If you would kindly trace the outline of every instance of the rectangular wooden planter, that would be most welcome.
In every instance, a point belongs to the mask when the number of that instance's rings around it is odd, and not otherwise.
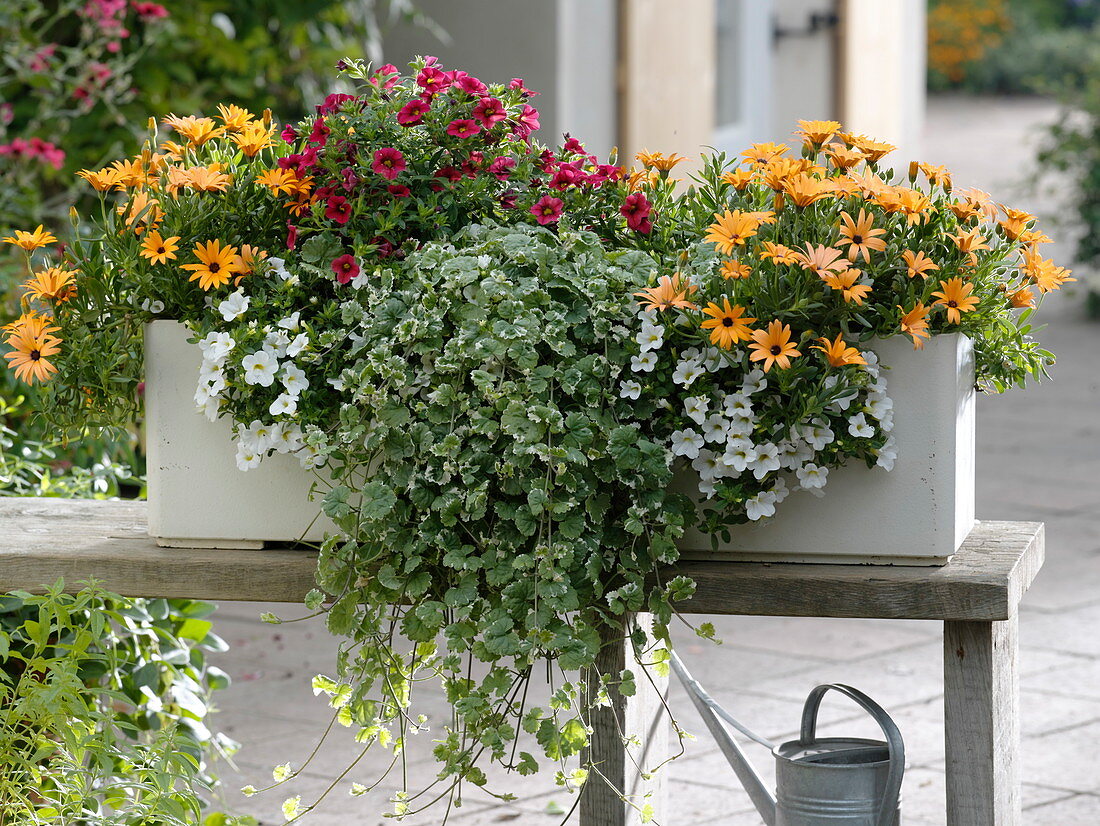
[[[731,529],[730,541],[712,546],[711,537],[691,529],[680,542],[682,556],[695,559],[923,565],[942,565],[956,552],[974,525],[975,407],[973,345],[966,336],[955,334],[936,336],[917,352],[907,337],[890,338],[874,348],[888,371],[884,371],[894,412],[897,459],[892,472],[861,464],[831,470],[821,499],[799,490],[777,506],[775,516],[766,522],[739,525]],[[684,490],[694,489],[693,470],[684,468],[677,480]]]
[[[149,534],[161,546],[204,548],[262,548],[265,543],[320,542],[325,532],[336,529],[321,511],[319,498],[311,502],[310,491],[316,478],[291,455],[277,454],[264,458],[259,467],[243,472],[237,468],[230,420],[222,418],[212,423],[196,408],[194,398],[202,357],[199,346],[187,342],[189,333],[182,323],[158,319],[145,326],[145,400],[146,414]]]

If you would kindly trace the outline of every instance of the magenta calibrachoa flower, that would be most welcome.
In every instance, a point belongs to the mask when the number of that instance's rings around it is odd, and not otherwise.
[[[535,217],[540,226],[555,223],[560,219],[564,203],[561,199],[550,195],[546,195],[541,198],[531,207],[530,211]]]
[[[354,256],[350,254],[344,254],[335,259],[331,264],[331,268],[336,275],[337,280],[340,284],[346,285],[361,272],[359,266]]]
[[[400,173],[406,169],[406,162],[401,152],[393,147],[385,147],[374,152],[372,170],[376,173],[390,180],[396,179]]]
[[[481,127],[477,121],[472,119],[457,119],[449,123],[446,129],[446,134],[462,138],[470,137],[481,131]]]
[[[352,212],[352,205],[344,196],[333,196],[327,200],[326,204],[325,217],[342,225],[347,223],[351,216]]]

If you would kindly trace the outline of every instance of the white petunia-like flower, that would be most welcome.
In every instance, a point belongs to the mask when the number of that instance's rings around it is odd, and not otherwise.
[[[200,369],[199,384],[207,388],[212,395],[216,395],[226,388],[226,382],[223,367],[218,364],[213,364],[204,360]]]
[[[703,354],[702,366],[708,372],[717,372],[723,365],[722,351],[715,347],[708,347]]]
[[[763,518],[774,516],[775,512],[775,495],[769,491],[764,491],[752,497],[745,502],[746,514],[751,521],[757,521]]]
[[[222,364],[236,344],[228,332],[218,333],[212,332],[199,341],[199,346],[205,360],[215,364]]]
[[[698,424],[702,425],[708,415],[709,399],[703,396],[692,396],[684,399],[684,413],[690,418]]]
[[[264,350],[270,350],[278,358],[282,358],[286,356],[288,347],[290,343],[290,338],[286,331],[282,330],[276,330],[267,333],[264,342]]]
[[[825,447],[835,441],[835,434],[822,420],[814,420],[811,424],[801,426],[800,431],[803,440],[810,445],[814,451],[822,450]]]
[[[165,305],[163,301],[146,298],[141,303],[141,309],[154,315],[162,313],[165,309]]]
[[[245,371],[245,383],[267,387],[273,385],[279,366],[278,360],[272,352],[265,349],[249,355],[243,359],[242,364]]]
[[[238,443],[252,450],[262,454],[272,447],[273,425],[267,424],[259,420],[253,420],[247,428],[238,428]]]
[[[238,446],[236,454],[236,463],[239,470],[246,471],[260,466],[262,454],[248,446],[242,444]]]
[[[886,415],[892,413],[893,403],[891,399],[883,394],[870,394],[863,408],[863,411],[877,420],[881,421]]]
[[[273,401],[269,407],[269,413],[274,416],[285,415],[294,415],[297,411],[297,397],[287,393],[282,393]]]
[[[204,383],[199,383],[197,387],[193,398],[196,406],[199,410],[204,410],[208,402],[213,398],[215,398],[215,394],[211,392],[210,387]]]
[[[807,490],[825,487],[827,481],[828,473],[828,468],[819,466],[813,463],[808,463],[796,469],[796,475],[802,488]]]
[[[698,490],[708,499],[713,498],[716,491],[716,480],[705,480],[701,478],[698,484]]]
[[[310,445],[306,445],[297,452],[300,463],[303,468],[309,470],[320,468],[327,463],[327,457],[323,455],[317,447]]]
[[[660,349],[664,342],[664,335],[665,329],[663,325],[656,325],[645,323],[640,331],[637,335],[635,339],[643,352]]]
[[[879,426],[882,431],[888,433],[894,429],[894,414],[892,410],[885,413],[879,422]]]
[[[771,443],[765,443],[756,447],[756,459],[748,465],[757,480],[763,479],[770,471],[780,470],[781,464],[778,446]]]
[[[875,432],[874,426],[867,422],[864,413],[859,413],[849,419],[848,431],[850,435],[859,438],[868,438],[873,436]]]
[[[699,454],[692,462],[692,466],[699,474],[700,478],[704,481],[708,481],[712,482],[716,479],[724,475],[726,471],[726,467],[718,455],[708,449],[701,449]]]
[[[657,361],[657,357],[653,352],[647,351],[631,358],[631,367],[634,372],[652,372],[656,365]]]
[[[673,373],[673,382],[686,388],[705,373],[698,360],[692,359],[685,359],[680,361]]]
[[[723,463],[739,474],[745,471],[750,465],[756,461],[756,450],[752,442],[744,438],[734,438],[727,442],[726,450],[722,457]]]
[[[622,398],[637,400],[640,396],[642,387],[639,382],[632,380],[626,380],[621,383],[619,396]]]
[[[294,339],[290,341],[286,348],[286,355],[292,358],[296,357],[305,350],[306,350],[309,344],[309,337],[307,333],[303,332],[296,335]]]
[[[287,392],[291,396],[295,398],[303,391],[309,387],[309,382],[305,372],[292,363],[287,362],[284,367],[280,375],[281,381]]]
[[[303,434],[299,426],[291,422],[281,422],[272,427],[272,446],[279,453],[291,453],[300,450],[303,445]]]
[[[300,326],[300,311],[295,311],[295,312],[277,322],[277,326],[290,332],[294,332],[298,330]]]
[[[671,448],[674,455],[683,456],[689,459],[694,459],[698,457],[700,450],[706,445],[703,437],[690,427],[686,429],[673,431],[670,438]]]
[[[727,417],[751,418],[753,415],[753,410],[750,398],[746,395],[739,393],[733,393],[724,395],[723,402],[723,412]]]
[[[883,446],[877,450],[873,451],[877,458],[876,465],[888,471],[892,471],[897,457],[897,443],[893,436],[889,436]]]
[[[742,384],[741,394],[750,396],[765,389],[768,383],[764,372],[759,369],[752,369],[746,376]]]
[[[213,422],[218,419],[222,403],[221,399],[212,395],[202,407],[202,412],[209,421]]]
[[[243,291],[239,290],[230,295],[219,304],[217,309],[225,321],[234,321],[245,313],[248,309],[250,302],[250,298],[244,295]]]
[[[285,281],[291,279],[291,274],[286,268],[284,259],[277,257],[270,257],[265,260],[274,275]]]
[[[725,442],[728,435],[729,421],[719,414],[713,414],[706,419],[702,426],[704,439],[708,442]]]
[[[783,477],[776,477],[772,487],[768,492],[774,495],[774,504],[780,504],[789,496],[790,492],[787,482]]]

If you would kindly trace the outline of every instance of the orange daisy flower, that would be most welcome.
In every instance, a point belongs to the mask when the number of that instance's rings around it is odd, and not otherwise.
[[[767,330],[757,330],[752,332],[753,345],[751,345],[750,360],[755,361],[764,361],[763,369],[766,374],[774,364],[783,370],[789,367],[791,358],[801,356],[800,352],[791,341],[791,328],[778,320],[774,320],[769,323]]]
[[[977,266],[977,250],[987,250],[991,248],[985,243],[987,239],[979,233],[979,228],[975,227],[967,231],[948,235],[956,244],[960,251],[965,254],[968,262],[971,266]]]
[[[874,200],[888,212],[906,215],[907,225],[919,223],[926,220],[933,205],[930,199],[924,194],[915,190],[903,187],[889,187],[876,195]]]
[[[199,263],[183,264],[182,269],[193,271],[188,281],[198,280],[201,288],[205,291],[225,285],[235,275],[240,273],[237,248],[228,244],[223,246],[219,240],[212,240],[204,244],[200,242],[195,245],[193,254],[199,259]]]
[[[246,109],[233,104],[218,104],[217,108],[219,113],[219,118],[223,121],[224,127],[224,131],[233,133],[242,131],[247,127],[255,120],[255,116]]]
[[[856,283],[862,273],[859,269],[852,268],[836,274],[830,273],[822,277],[824,281],[831,289],[841,291],[845,302],[853,302],[858,306],[862,305],[865,298],[872,290],[872,286]]]
[[[179,236],[174,236],[164,239],[159,231],[154,230],[145,237],[139,254],[154,264],[162,264],[177,258],[175,252],[178,248]]]
[[[833,121],[809,120],[798,120],[799,129],[794,133],[801,137],[807,145],[816,147],[822,145],[841,129],[840,123]]]
[[[804,251],[794,252],[803,268],[812,271],[823,279],[827,275],[851,266],[851,262],[844,257],[841,250],[821,245],[806,244]]]
[[[116,172],[107,168],[95,171],[85,169],[77,172],[77,176],[88,182],[92,187],[98,191],[107,191],[116,186],[118,180]]]
[[[1,240],[5,243],[14,244],[29,252],[59,241],[51,232],[45,231],[43,225],[39,225],[33,232],[16,230],[13,237],[6,237]]]
[[[24,300],[28,297],[32,299],[51,299],[58,302],[62,302],[68,299],[76,292],[75,277],[77,273],[71,270],[66,270],[59,267],[50,267],[44,270],[34,273],[32,278],[24,283]]]
[[[711,317],[701,323],[701,328],[710,330],[710,342],[724,349],[731,349],[732,345],[739,341],[748,340],[752,334],[749,325],[758,319],[744,316],[745,308],[739,304],[731,307],[728,297],[724,297],[722,307],[714,303],[709,304],[702,312]]]
[[[927,163],[918,163],[919,168],[925,175],[930,183],[934,185],[938,185],[946,189],[950,189],[951,185],[951,173],[944,165],[934,165]]]
[[[781,244],[770,242],[764,242],[761,244],[762,250],[758,252],[760,258],[766,260],[771,259],[775,265],[786,265],[800,262],[800,254]]]
[[[268,187],[272,194],[284,193],[290,195],[294,193],[298,183],[298,176],[291,170],[276,168],[265,170],[256,177],[256,183]]]
[[[162,122],[172,127],[179,134],[188,140],[193,147],[200,147],[210,140],[222,136],[225,131],[225,127],[218,127],[213,118],[191,116],[181,117],[174,115],[169,115]]]
[[[843,334],[838,334],[833,342],[823,336],[816,340],[821,343],[811,347],[822,352],[832,367],[841,367],[853,365],[866,365],[866,361],[858,349],[847,345],[843,340]]]
[[[10,335],[6,342],[15,349],[4,355],[9,361],[9,368],[14,370],[16,378],[28,384],[33,384],[35,380],[43,383],[58,369],[47,358],[60,352],[60,339],[48,334],[34,335],[30,329],[23,329]]]
[[[940,284],[941,290],[931,293],[939,299],[932,304],[945,307],[949,323],[959,324],[963,313],[974,311],[978,304],[978,298],[971,295],[973,288],[972,284],[964,282],[962,278],[954,278]]]
[[[687,282],[681,282],[681,277],[678,272],[671,276],[663,276],[659,278],[657,286],[634,293],[635,296],[644,299],[638,303],[648,310],[663,311],[674,307],[684,309],[699,309],[696,305],[687,300],[687,296],[697,291],[696,286]]]
[[[940,270],[939,266],[930,260],[923,251],[917,251],[905,250],[902,255],[907,267],[907,274],[909,278],[913,278],[918,275],[927,280],[928,272],[934,270]]]
[[[730,259],[723,262],[719,273],[727,280],[748,278],[752,273],[752,268],[749,264]]]
[[[1030,289],[1026,287],[1022,287],[1009,295],[1009,301],[1014,308],[1029,308],[1035,306],[1035,296]]]
[[[790,149],[786,144],[764,143],[756,143],[751,145],[750,149],[743,151],[740,155],[751,163],[762,165],[766,164],[772,160],[785,154]]]
[[[262,123],[254,122],[245,126],[241,132],[232,135],[233,142],[241,149],[242,153],[249,157],[253,157],[263,150],[275,145],[273,128],[269,129],[264,127]]]
[[[865,154],[868,161],[875,163],[887,154],[894,151],[897,147],[888,143],[874,140],[862,135],[857,135],[849,133],[842,133],[838,136],[848,144],[860,150]]]
[[[756,234],[761,221],[752,215],[739,211],[726,210],[722,215],[715,213],[716,222],[709,226],[704,240],[714,243],[720,252],[727,255],[731,254],[737,246],[744,245],[746,240]]]
[[[798,207],[805,207],[831,194],[831,189],[828,183],[810,174],[803,172],[788,178],[784,181],[783,190]]]
[[[186,170],[186,179],[184,186],[202,192],[224,192],[231,182],[231,176],[221,172],[221,164],[213,164],[208,167],[198,166]]]
[[[850,244],[848,251],[848,256],[853,259],[861,255],[865,261],[869,262],[871,249],[881,251],[886,250],[886,240],[876,237],[885,234],[886,230],[873,227],[874,216],[861,208],[858,217],[855,221],[847,212],[841,212],[841,220],[840,233],[843,239]]]
[[[740,191],[744,190],[753,179],[754,176],[752,171],[746,168],[738,168],[730,172],[723,173],[719,179],[723,182],[732,185],[736,190]]]
[[[834,146],[825,148],[825,153],[830,159],[835,168],[842,170],[848,170],[864,160],[866,157],[863,151],[857,148],[851,147]]]
[[[931,338],[928,329],[928,318],[929,310],[922,302],[918,302],[911,310],[906,311],[899,304],[897,308],[902,314],[899,325],[901,332],[911,336],[914,344],[914,349],[923,349],[924,345],[923,339]]]
[[[666,157],[663,153],[657,152],[651,153],[644,151],[636,154],[636,159],[647,168],[654,168],[663,172],[668,172],[681,162],[688,159],[675,153]]]

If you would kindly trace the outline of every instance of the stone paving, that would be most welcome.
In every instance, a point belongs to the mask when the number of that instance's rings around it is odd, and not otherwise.
[[[1100,737],[1100,484],[1095,477],[1100,466],[1100,326],[1082,319],[1080,296],[1066,295],[1047,302],[1041,316],[1051,325],[1041,339],[1060,356],[1053,381],[1039,389],[979,401],[978,517],[983,519],[1040,520],[1047,523],[1047,562],[1021,610],[1021,713],[1024,822],[1030,826],[1094,826],[1100,822],[1100,772],[1094,752]],[[839,681],[862,687],[892,712],[906,739],[909,761],[904,790],[904,818],[907,826],[934,826],[945,822],[940,624],[928,622],[714,617],[723,645],[717,649],[680,633],[681,654],[713,695],[751,726],[776,740],[795,735],[803,697],[817,683]],[[244,744],[233,769],[223,770],[228,789],[224,804],[236,812],[254,814],[266,824],[283,823],[278,807],[287,794],[301,794],[306,802],[325,790],[359,752],[350,738],[337,736],[290,788],[247,799],[233,791],[244,784],[265,785],[273,765],[287,761],[299,766],[327,721],[325,705],[310,695],[310,676],[333,671],[333,643],[316,621],[275,627],[258,622],[259,611],[288,607],[225,603],[219,611],[220,631],[233,646],[220,664],[234,675],[235,685],[220,696],[219,726]],[[986,101],[946,98],[930,102],[924,157],[950,167],[960,185],[976,185],[1017,206],[1047,214],[1057,206],[1057,198],[1020,195],[1014,184],[1026,174],[1037,124],[1050,120],[1056,110],[1044,101]],[[670,806],[660,821],[671,826],[758,826],[761,822],[712,741],[700,736],[670,768]],[[513,777],[505,784],[521,799],[502,805],[475,790],[449,820],[458,826],[555,826],[575,800],[548,780]],[[316,826],[384,823],[385,795],[400,786],[400,770],[366,798],[348,797],[349,780],[370,777],[377,762],[364,760],[353,775],[337,783],[325,805],[299,822]],[[824,732],[878,736],[875,726],[842,701],[826,705]],[[414,787],[434,776],[425,743],[411,755],[407,771]],[[692,730],[703,731],[678,686],[673,686],[673,710]],[[751,743],[748,753],[767,774],[771,757]],[[1068,262],[1070,247],[1063,230],[1051,255]],[[434,825],[442,821],[441,810],[405,822]],[[438,694],[429,696],[429,712],[446,708]]]

